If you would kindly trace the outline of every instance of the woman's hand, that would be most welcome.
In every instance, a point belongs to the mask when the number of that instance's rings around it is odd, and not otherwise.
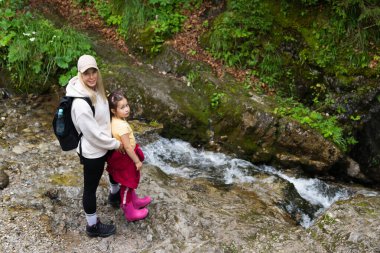
[[[125,150],[122,142],[120,142],[120,147],[119,145],[118,151],[123,154],[125,154]]]
[[[141,169],[143,164],[142,163],[141,161],[137,161],[139,162],[135,163],[137,170],[137,171],[141,171],[139,170]]]

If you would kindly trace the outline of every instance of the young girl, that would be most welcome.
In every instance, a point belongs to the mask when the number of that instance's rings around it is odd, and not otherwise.
[[[107,170],[115,181],[121,184],[120,192],[121,202],[121,207],[124,212],[125,218],[129,221],[133,221],[143,219],[148,215],[148,209],[143,207],[148,205],[151,201],[150,197],[139,198],[135,192],[140,180],[140,171],[142,167],[142,162],[144,159],[144,155],[138,144],[137,144],[132,130],[129,124],[126,120],[130,113],[130,108],[127,100],[121,91],[117,90],[112,93],[108,96],[109,107],[112,118],[111,123],[112,134],[114,138],[121,141],[126,152],[126,155],[118,151],[114,151],[107,160]]]

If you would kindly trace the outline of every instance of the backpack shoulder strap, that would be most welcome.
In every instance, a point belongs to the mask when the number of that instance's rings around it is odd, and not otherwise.
[[[88,97],[76,97],[74,98],[79,98],[85,100],[89,105],[93,113],[93,116],[95,116],[95,108],[92,104],[91,99]]]

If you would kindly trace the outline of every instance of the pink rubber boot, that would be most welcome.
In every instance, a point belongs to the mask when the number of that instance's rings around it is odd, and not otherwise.
[[[146,206],[151,203],[152,200],[150,196],[146,196],[143,198],[139,198],[135,191],[135,190],[130,189],[132,190],[132,200],[133,204],[136,209],[140,209]]]
[[[132,200],[124,205],[122,205],[122,209],[124,212],[125,217],[127,221],[131,222],[139,220],[141,220],[147,217],[148,213],[148,209],[147,208],[139,209],[135,209],[135,207],[133,205]]]

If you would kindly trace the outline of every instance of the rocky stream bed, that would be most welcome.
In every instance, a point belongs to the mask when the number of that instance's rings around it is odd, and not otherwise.
[[[104,222],[113,222],[118,226],[116,235],[106,238],[88,238],[84,231],[85,220],[81,205],[82,177],[81,167],[75,152],[62,152],[51,130],[51,121],[56,102],[56,95],[52,94],[38,97],[32,96],[0,100],[0,196],[0,252],[201,252],[362,252],[371,253],[380,252],[380,197],[377,192],[358,186],[351,186],[355,194],[349,199],[335,202],[331,207],[318,217],[314,224],[306,229],[298,224],[281,206],[290,185],[277,178],[263,173],[255,173],[255,182],[221,185],[206,179],[188,179],[164,173],[160,168],[147,164],[143,167],[142,179],[138,193],[151,195],[154,201],[149,207],[150,215],[144,220],[131,223],[126,222],[120,210],[107,205],[108,184],[105,173],[98,189],[98,214]]]

